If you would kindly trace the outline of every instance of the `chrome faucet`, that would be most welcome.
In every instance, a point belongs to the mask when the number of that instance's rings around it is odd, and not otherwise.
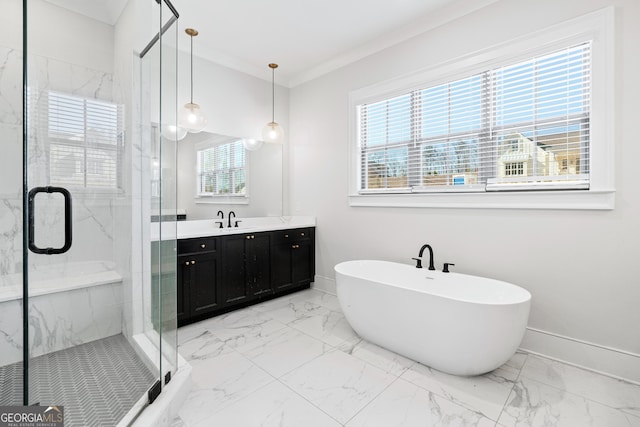
[[[236,215],[234,211],[230,211],[228,215],[228,228],[232,228],[231,217],[232,216],[232,214],[235,219]],[[237,226],[237,220],[236,222],[236,228]]]
[[[411,259],[416,260],[416,268],[422,268],[422,258],[425,248],[429,250],[429,265],[428,269],[431,270],[435,270],[434,264],[433,251],[430,245],[426,244],[421,247],[421,248],[418,255],[418,258],[413,258]]]

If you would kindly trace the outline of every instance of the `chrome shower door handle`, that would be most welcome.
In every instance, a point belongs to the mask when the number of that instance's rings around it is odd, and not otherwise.
[[[46,186],[44,187],[36,187],[30,190],[28,194],[28,246],[31,251],[38,254],[44,254],[49,255],[66,253],[72,245],[72,202],[70,193],[67,189],[60,187]],[[35,196],[39,193],[59,193],[63,195],[65,208],[65,238],[64,245],[60,248],[40,248],[35,245],[34,208],[34,204]]]

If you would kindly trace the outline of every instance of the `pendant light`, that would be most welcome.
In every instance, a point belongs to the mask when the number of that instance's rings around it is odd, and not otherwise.
[[[281,143],[284,135],[282,128],[275,120],[275,89],[274,78],[275,70],[279,65],[271,62],[268,66],[272,71],[272,121],[268,123],[265,126],[262,131],[262,136],[264,141],[270,143]]]
[[[176,140],[180,141],[186,137],[187,133],[187,129],[174,125],[162,125],[162,136],[166,138],[171,141]]]
[[[246,138],[242,140],[244,148],[249,151],[256,151],[260,149],[263,145],[264,141],[251,138]]]
[[[191,43],[191,51],[190,55],[191,65],[190,92],[190,101],[178,112],[178,123],[180,127],[192,133],[197,133],[202,131],[206,125],[207,121],[199,105],[193,102],[193,38],[199,34],[197,30],[188,27],[185,31],[190,37]]]

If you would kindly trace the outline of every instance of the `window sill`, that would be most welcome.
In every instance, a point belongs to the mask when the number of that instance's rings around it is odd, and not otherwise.
[[[411,194],[383,194],[349,195],[349,205],[355,207],[392,207],[425,208],[508,209],[590,210],[613,210],[615,206],[615,190],[592,190],[588,191],[491,192]]]
[[[195,201],[196,204],[213,204],[236,205],[249,205],[249,197],[245,196],[196,196]]]

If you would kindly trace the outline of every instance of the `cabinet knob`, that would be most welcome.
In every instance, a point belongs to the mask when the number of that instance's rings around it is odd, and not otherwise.
[[[303,232],[300,233],[301,236],[305,236],[305,233]]]
[[[252,236],[248,235],[246,237],[247,240],[251,239],[251,237]]]
[[[186,265],[188,266],[189,265],[189,261],[186,261],[185,264]]]
[[[292,245],[292,249],[296,249],[299,248],[299,245],[295,244],[296,245]]]
[[[251,239],[255,239],[255,236],[253,235],[251,235]]]
[[[284,237],[287,238],[290,236],[287,234],[285,234]]]
[[[196,262],[197,261],[193,260],[191,262],[192,265],[196,264]]]
[[[204,248],[202,249],[206,248],[206,244],[201,244],[201,248]]]

